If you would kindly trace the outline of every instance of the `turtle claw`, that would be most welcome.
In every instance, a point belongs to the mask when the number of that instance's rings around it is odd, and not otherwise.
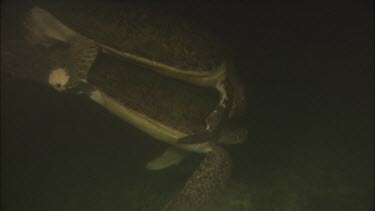
[[[218,105],[216,107],[207,117],[205,121],[206,121],[206,130],[200,131],[187,136],[182,138],[178,140],[177,141],[178,144],[197,144],[207,142],[212,138],[215,133],[215,132],[220,126],[227,113],[228,105],[228,99],[223,98],[222,102]]]
[[[225,114],[226,114],[227,106],[225,102],[224,100],[224,102],[220,104],[210,113],[206,119],[206,129],[211,132],[215,130],[217,128],[224,118]]]

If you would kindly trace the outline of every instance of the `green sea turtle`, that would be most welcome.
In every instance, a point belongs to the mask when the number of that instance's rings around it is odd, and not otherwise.
[[[245,99],[242,86],[234,72],[230,57],[216,39],[202,28],[196,27],[183,19],[160,12],[132,5],[120,7],[85,9],[84,12],[70,11],[66,8],[46,8],[34,7],[30,9],[24,20],[26,32],[24,47],[32,49],[30,55],[35,58],[33,64],[38,66],[24,69],[10,68],[15,75],[49,85],[60,91],[87,95],[94,101],[127,122],[158,140],[168,143],[170,146],[165,152],[148,163],[146,167],[151,170],[159,170],[177,164],[190,152],[202,153],[205,157],[179,193],[164,206],[163,211],[178,210],[194,210],[203,205],[212,194],[222,189],[230,174],[231,164],[230,154],[219,144],[237,144],[246,139],[247,130],[241,126],[239,118],[245,107]]]

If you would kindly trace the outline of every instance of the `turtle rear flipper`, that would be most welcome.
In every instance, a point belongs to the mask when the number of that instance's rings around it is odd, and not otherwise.
[[[187,156],[188,152],[184,150],[177,149],[176,147],[170,147],[166,149],[163,154],[155,158],[154,159],[147,163],[146,168],[149,170],[161,170],[169,167],[173,165],[177,165]]]
[[[214,145],[211,152],[207,153],[205,157],[200,164],[191,177],[187,181],[183,189],[170,201],[166,205],[161,211],[191,211],[196,210],[200,207],[204,206],[211,198],[214,194],[223,189],[226,183],[230,177],[231,171],[231,159],[229,154],[226,150],[219,146]]]

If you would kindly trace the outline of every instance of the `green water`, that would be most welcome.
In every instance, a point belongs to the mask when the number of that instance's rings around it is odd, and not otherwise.
[[[246,84],[249,103],[249,112],[246,116],[250,139],[242,145],[225,146],[233,157],[233,176],[226,190],[218,195],[204,210],[241,211],[361,211],[373,210],[374,171],[373,88],[373,25],[370,4],[363,1],[355,3],[326,1],[284,5],[276,1],[244,3],[213,4],[209,2],[192,4],[163,1],[148,3],[155,7],[170,10],[199,22],[215,31],[234,52],[239,74]],[[179,190],[198,164],[202,157],[193,155],[179,165],[162,171],[149,171],[145,169],[146,163],[164,150],[166,146],[156,141],[118,119],[88,99],[55,92],[51,89],[29,82],[2,77],[2,122],[1,126],[2,138],[2,198],[1,207],[8,211],[25,210],[137,210],[148,211],[159,210],[172,194]],[[5,1],[2,10],[2,35],[11,30],[18,13],[6,8],[13,8],[9,1]],[[20,4],[21,10],[29,6]]]

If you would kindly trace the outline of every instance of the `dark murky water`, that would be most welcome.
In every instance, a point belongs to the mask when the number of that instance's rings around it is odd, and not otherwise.
[[[197,21],[215,31],[234,52],[239,74],[246,84],[249,103],[248,123],[249,139],[245,144],[226,147],[233,154],[234,174],[227,191],[219,196],[206,210],[313,211],[354,210],[373,210],[374,171],[373,108],[373,21],[373,13],[369,3],[365,1],[335,3],[334,1],[311,1],[304,4],[282,4],[277,1],[260,1],[246,4],[240,3],[201,3],[191,4],[162,1],[153,6],[175,11]],[[58,93],[51,89],[26,81],[8,79],[2,75],[2,207],[6,210],[158,210],[169,196],[180,188],[199,162],[200,156],[193,156],[177,166],[163,171],[148,171],[144,167],[148,161],[163,151],[166,145],[157,142],[113,116],[89,100],[81,97]],[[18,16],[9,0],[2,3],[2,35],[11,29]],[[31,4],[19,5],[21,10],[29,6]]]

